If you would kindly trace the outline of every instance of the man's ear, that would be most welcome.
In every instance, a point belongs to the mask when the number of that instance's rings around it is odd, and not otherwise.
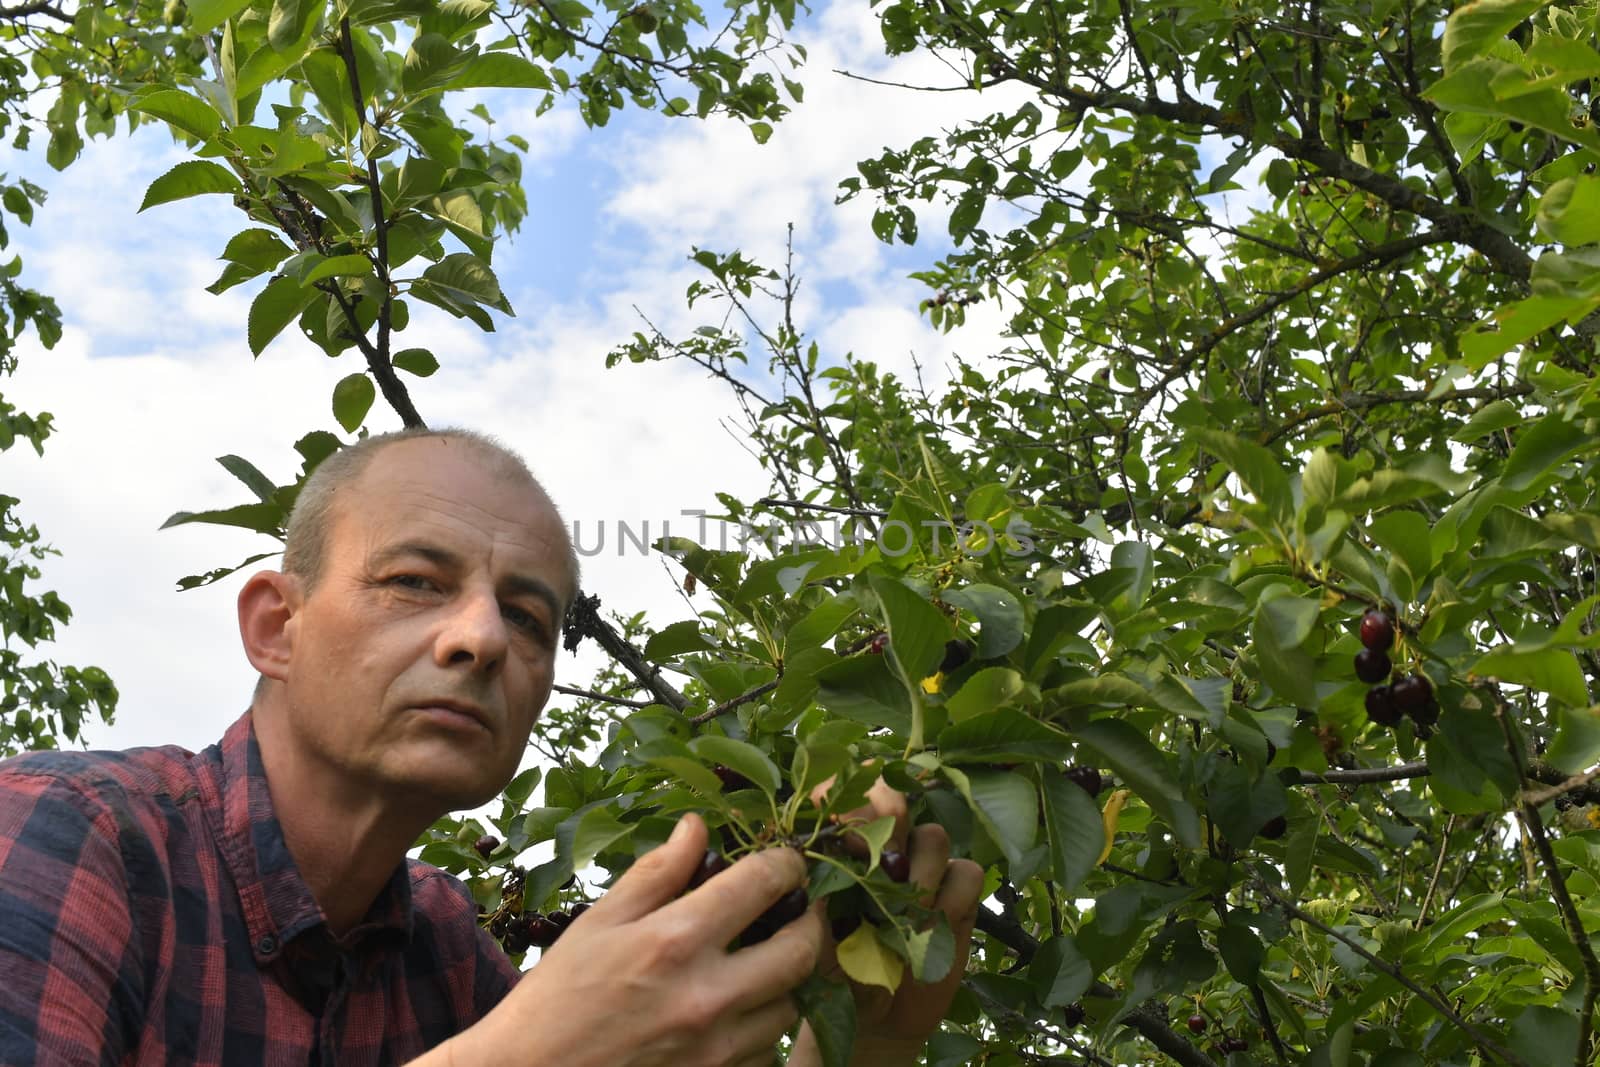
[[[301,602],[301,587],[297,577],[266,569],[251,576],[240,591],[237,603],[238,622],[246,656],[260,675],[280,681],[286,680],[292,651],[295,623]]]

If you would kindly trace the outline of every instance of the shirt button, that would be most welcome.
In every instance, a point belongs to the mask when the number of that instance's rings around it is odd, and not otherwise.
[[[274,937],[267,935],[259,939],[255,947],[260,954],[267,955],[273,953],[278,948],[278,942]]]

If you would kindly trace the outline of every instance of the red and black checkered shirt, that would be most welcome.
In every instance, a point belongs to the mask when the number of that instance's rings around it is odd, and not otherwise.
[[[397,870],[359,926],[336,941],[284,843],[248,712],[215,745],[196,755],[174,747],[86,753],[35,753],[0,762],[0,1065],[126,1064],[197,1065],[337,1064],[341,1067],[404,1063],[475,1022],[505,995],[520,975],[477,922],[475,905],[463,884],[436,868],[411,860]]]

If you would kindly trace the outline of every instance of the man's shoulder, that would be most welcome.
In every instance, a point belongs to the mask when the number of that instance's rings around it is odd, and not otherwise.
[[[142,806],[166,797],[181,796],[193,787],[192,753],[176,746],[114,750],[67,751],[60,750],[31,752],[0,761],[0,798],[24,796],[72,797],[96,810]]]
[[[411,887],[413,907],[418,915],[431,923],[458,927],[463,923],[476,927],[478,910],[470,890],[461,880],[439,868],[416,859],[407,858],[406,865]]]

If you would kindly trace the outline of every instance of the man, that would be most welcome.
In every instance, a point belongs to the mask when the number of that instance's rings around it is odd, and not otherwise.
[[[798,853],[775,849],[745,858],[691,893],[682,894],[706,846],[705,824],[688,815],[665,845],[643,857],[522,977],[476,922],[476,908],[461,883],[404,855],[421,831],[446,812],[487,802],[513,777],[535,719],[550,695],[560,622],[577,589],[575,557],[556,509],[519,460],[478,436],[450,430],[377,436],[328,458],[304,488],[290,520],[283,571],[252,575],[237,598],[244,652],[262,677],[249,710],[213,749],[33,754],[0,764],[0,1064],[421,1064],[627,1067],[770,1064],[774,1044],[797,1020],[789,994],[826,952],[821,920],[813,911],[761,944],[729,953],[723,948],[745,925],[805,879]],[[934,987],[907,984],[896,997],[864,1002],[856,1063],[911,1064],[948,1005],[959,974]],[[880,787],[873,807],[898,816],[897,835],[931,901],[952,916],[963,961],[982,878],[975,864],[948,861],[948,839],[936,826],[907,831],[903,799]],[[818,1062],[811,1036],[802,1029],[792,1063]]]

